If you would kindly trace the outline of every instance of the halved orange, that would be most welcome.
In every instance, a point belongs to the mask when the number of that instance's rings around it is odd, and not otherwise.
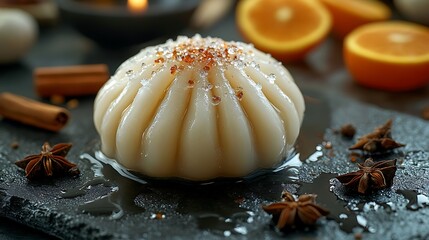
[[[373,0],[319,0],[324,4],[331,14],[333,22],[333,26],[332,29],[335,35],[341,38],[343,38],[354,29],[359,26],[372,22],[388,20],[391,15],[391,11],[388,6],[381,2]]]
[[[356,81],[362,85],[383,90],[398,91],[402,91],[414,89],[424,86],[429,83],[429,28],[417,24],[399,21],[390,21],[388,22],[371,23],[358,28],[348,35],[345,40],[344,49],[344,57],[347,68]]]
[[[245,39],[254,44],[256,48],[269,53],[278,59],[283,61],[287,61],[301,59],[324,39],[330,30],[331,22],[329,13],[317,0],[241,0],[238,5],[236,11],[236,18],[238,27]]]

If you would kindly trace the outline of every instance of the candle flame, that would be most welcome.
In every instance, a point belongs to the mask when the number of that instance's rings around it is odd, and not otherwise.
[[[148,6],[148,0],[128,0],[128,9],[133,12],[141,12],[145,10]]]

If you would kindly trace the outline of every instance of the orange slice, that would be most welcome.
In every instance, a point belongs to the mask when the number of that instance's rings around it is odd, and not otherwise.
[[[416,24],[398,21],[390,21],[392,22],[371,23],[358,28],[348,35],[345,40],[344,49],[344,56],[346,65],[349,71],[354,77],[356,81],[363,85],[374,88],[393,91],[400,91],[409,90],[424,86],[429,83],[429,28]]]
[[[391,15],[391,11],[388,6],[381,2],[373,0],[319,0],[324,4],[331,14],[333,22],[333,26],[332,29],[335,35],[341,38],[345,37],[349,33],[354,29],[359,26],[369,23],[379,21],[383,21],[389,19]]]
[[[243,0],[239,2],[236,11],[237,25],[243,36],[246,40],[254,44],[256,48],[269,53],[280,60],[285,61],[301,59],[324,39],[330,30],[331,22],[329,13],[317,0]]]

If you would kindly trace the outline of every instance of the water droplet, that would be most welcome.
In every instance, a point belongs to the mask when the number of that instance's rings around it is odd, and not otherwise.
[[[356,219],[357,221],[360,226],[365,227],[367,226],[367,222],[366,218],[362,217],[364,216],[358,215],[357,214]]]
[[[367,228],[368,232],[373,233],[377,232],[376,231],[376,229],[372,226],[368,226]]]
[[[359,207],[354,203],[350,203],[347,205],[350,210],[353,211],[358,211],[359,209]]]
[[[128,70],[127,69],[126,74],[128,77],[129,78],[133,78],[134,74],[134,71],[132,70]]]
[[[228,231],[224,231],[224,233],[223,233],[225,237],[227,237],[231,236],[231,231],[226,230]]]
[[[339,218],[342,219],[347,219],[348,217],[348,215],[344,213],[343,213],[339,215]]]
[[[256,69],[260,69],[260,68],[259,64],[255,63],[257,62],[251,61],[249,64],[249,66]]]
[[[421,194],[417,195],[417,203],[420,207],[427,206],[429,205],[429,200],[428,196],[422,195],[424,194]]]
[[[205,85],[204,84],[203,89],[206,91],[210,91],[213,87],[213,85],[209,83]]]
[[[387,207],[391,209],[389,210],[393,212],[396,211],[396,205],[392,202],[388,202],[387,201],[386,206],[389,206]]]
[[[206,71],[200,71],[199,74],[201,78],[207,78],[208,74],[208,72]]]
[[[235,52],[235,50],[231,47],[232,48],[228,48],[227,52],[229,53],[227,54],[234,54]]]
[[[173,53],[169,52],[167,52],[166,51],[165,56],[167,59],[171,59],[173,57]]]
[[[235,61],[233,65],[236,67],[241,68],[245,66],[244,62],[240,60],[236,60],[238,61]]]
[[[248,232],[247,228],[243,226],[238,226],[240,227],[235,227],[234,230],[236,232],[243,235],[246,235]]]
[[[320,157],[324,156],[323,155],[323,152],[319,150],[319,151],[314,152],[313,154],[308,157],[307,161],[314,162],[320,159]]]
[[[145,87],[146,86],[149,84],[149,80],[147,79],[142,79],[140,82],[141,86]]]
[[[368,202],[364,204],[363,209],[364,212],[372,211],[376,211],[378,210],[380,206],[374,202]]]
[[[276,75],[273,73],[272,73],[268,75],[268,81],[272,84],[274,84],[276,79]]]
[[[321,151],[322,150],[322,146],[321,145],[317,145],[316,147],[316,151]]]
[[[217,45],[216,41],[211,41],[209,45],[209,46],[213,48],[217,48],[218,45]]]
[[[252,211],[246,211],[246,213],[250,216],[255,216],[256,214]]]

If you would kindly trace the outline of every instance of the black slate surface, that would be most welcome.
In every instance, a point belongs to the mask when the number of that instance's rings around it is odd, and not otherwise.
[[[406,115],[359,103],[344,97],[330,97],[326,94],[321,94],[313,89],[303,90],[306,95],[314,99],[307,104],[307,114],[298,148],[305,152],[316,148],[315,142],[331,141],[333,149],[321,149],[321,157],[305,163],[299,168],[292,167],[277,173],[273,173],[239,183],[225,182],[205,186],[169,181],[151,181],[147,184],[140,184],[119,175],[108,165],[94,164],[79,156],[86,152],[93,156],[99,145],[98,137],[92,124],[92,98],[82,99],[78,108],[72,111],[73,120],[60,134],[49,133],[4,120],[0,124],[1,137],[0,142],[0,197],[1,215],[65,239],[83,238],[88,239],[170,238],[215,239],[227,237],[234,239],[275,239],[284,236],[273,230],[269,216],[261,210],[261,205],[278,200],[283,188],[295,192],[309,191],[319,194],[319,202],[333,213],[366,220],[366,226],[359,225],[355,220],[355,229],[348,232],[341,229],[341,221],[338,215],[332,215],[315,229],[290,232],[288,236],[299,239],[304,236],[309,239],[353,239],[355,232],[362,233],[365,239],[387,238],[392,239],[423,239],[429,236],[428,221],[429,208],[423,205],[416,212],[407,208],[408,201],[397,190],[415,190],[424,195],[429,196],[427,172],[429,165],[429,131],[428,122]],[[347,147],[352,143],[332,131],[345,123],[353,123],[358,129],[357,135],[363,135],[390,118],[394,119],[393,136],[399,141],[408,144],[405,148],[385,157],[397,157],[401,163],[392,188],[367,197],[345,195],[341,185],[334,181],[328,182],[334,175],[319,179],[325,173],[342,173],[356,169],[356,165],[349,160]],[[22,172],[13,163],[24,156],[38,151],[42,142],[73,142],[74,146],[67,157],[78,164],[82,172],[81,177],[74,179],[59,179],[36,182],[28,182]],[[82,207],[85,203],[102,197],[109,203],[97,213],[91,208]],[[85,195],[69,198],[61,198],[62,192],[78,187],[85,190]],[[83,185],[101,173],[106,179],[88,189]],[[19,149],[13,149],[8,146],[13,141],[18,141]],[[114,215],[122,206],[123,216],[118,218]],[[153,216],[158,213],[165,215],[160,220]],[[89,209],[92,213],[82,213],[83,209]],[[341,200],[332,201],[337,195]],[[319,134],[324,132],[324,138]]]

